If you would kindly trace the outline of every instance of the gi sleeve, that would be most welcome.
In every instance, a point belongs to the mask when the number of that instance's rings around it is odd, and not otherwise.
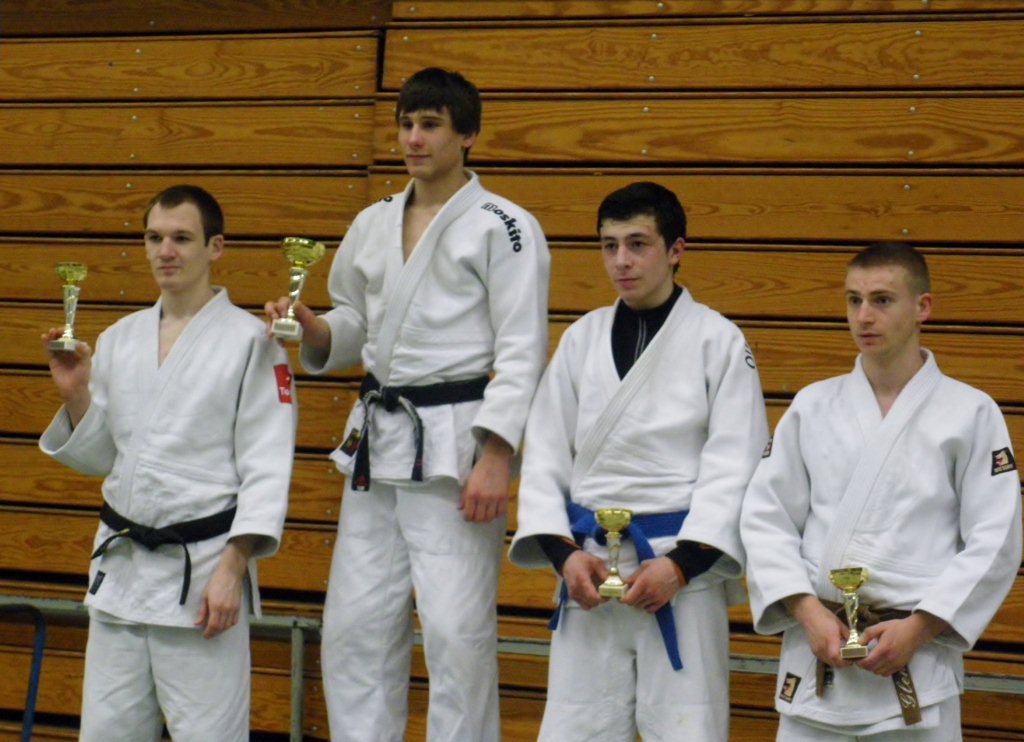
[[[487,431],[498,435],[515,449],[519,447],[533,395],[547,356],[547,311],[550,258],[546,240],[540,226],[532,216],[518,209],[521,231],[514,244],[505,228],[494,229],[489,234],[487,274],[486,278],[491,325],[494,335],[494,374],[485,391],[484,400],[473,422],[473,434],[482,442]]]
[[[747,582],[755,630],[764,634],[778,633],[795,624],[781,602],[784,597],[803,593],[816,594],[801,554],[802,534],[810,511],[811,497],[811,483],[803,461],[800,443],[799,394],[780,421],[748,486],[742,508],[740,524],[741,536],[747,555]]]
[[[695,482],[689,512],[677,540],[702,543],[719,549],[724,554],[710,570],[724,578],[737,578],[742,572],[745,556],[739,533],[739,519],[744,493],[769,436],[760,381],[752,355],[739,330],[730,322],[723,330],[706,333],[703,349],[708,400],[707,437],[700,453],[699,473]]]
[[[235,461],[240,483],[237,498],[237,510],[229,536],[252,535],[260,536],[253,557],[260,558],[270,556],[278,550],[285,521],[294,451],[297,415],[293,381],[286,352],[277,342],[260,335],[252,338],[249,359],[240,390],[234,430]]]
[[[509,558],[516,565],[528,568],[550,568],[551,564],[534,536],[546,534],[572,540],[566,505],[569,496],[575,450],[574,446],[578,416],[577,362],[574,358],[574,328],[570,327],[563,337],[539,385],[531,407],[525,437],[522,468],[518,493],[517,521],[518,527],[510,548]]]
[[[1022,542],[1020,481],[1015,465],[1007,428],[999,408],[987,397],[974,414],[974,440],[964,440],[957,456],[956,487],[960,501],[960,539],[964,546],[945,567],[916,609],[928,612],[948,622],[954,631],[936,639],[963,651],[970,649],[982,634],[1011,588],[1021,562]]]
[[[97,340],[89,383],[90,405],[78,425],[73,428],[68,413],[62,405],[40,439],[39,446],[42,451],[61,463],[84,475],[105,477],[112,471],[117,455],[117,448],[107,420],[108,392],[105,372],[111,361],[106,334],[102,332]]]
[[[334,256],[328,278],[328,289],[333,308],[322,316],[331,328],[331,345],[329,351],[324,352],[303,344],[300,349],[300,361],[304,369],[313,374],[321,374],[349,368],[359,363],[361,352],[367,338],[366,278],[356,267],[356,256],[363,244],[363,220],[357,217],[346,234]]]

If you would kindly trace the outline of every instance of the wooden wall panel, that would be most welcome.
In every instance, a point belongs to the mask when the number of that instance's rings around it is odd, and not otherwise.
[[[0,65],[0,97],[5,101],[85,101],[204,100],[331,98],[364,98],[373,91],[376,69],[377,37],[363,33],[343,33],[327,35],[249,37],[241,36],[177,38],[5,40]]]
[[[833,175],[721,171],[581,171],[553,170],[540,173],[479,168],[487,187],[527,208],[539,219],[549,239],[590,238],[596,231],[596,210],[602,199],[614,190],[639,180],[656,180],[677,193],[687,210],[688,232],[693,240],[738,241],[858,241],[893,240],[956,243],[1015,242],[1024,231],[1024,180],[1016,170],[989,174],[948,173],[943,175],[915,173],[868,174],[861,171]],[[398,191],[405,182],[400,175],[373,170],[369,180],[369,194],[375,200]]]
[[[217,197],[226,213],[226,230],[230,236],[265,235],[280,237],[291,234],[336,239],[366,203],[366,178],[359,172],[224,171],[106,172],[0,171],[0,210],[4,211],[3,230],[7,232],[41,235],[93,234],[140,235],[143,210],[151,197],[164,188],[179,183],[191,183],[204,187]]]
[[[866,89],[979,89],[1021,86],[1024,81],[1024,47],[1018,43],[1024,30],[1024,21],[1007,20],[997,22],[948,20],[940,22],[777,23],[677,25],[600,24],[582,25],[551,25],[503,24],[497,27],[462,26],[456,35],[446,28],[411,27],[387,34],[382,89],[395,91],[413,71],[443,59],[450,68],[472,71],[473,82],[483,90],[580,91]]]
[[[843,96],[815,97],[724,97],[606,96],[600,99],[522,95],[514,98],[488,96],[482,130],[472,150],[472,162],[492,164],[633,164],[642,166],[746,163],[763,166],[836,164],[841,165],[1024,165],[1024,137],[1019,122],[1024,119],[1024,97],[847,97]],[[374,161],[401,163],[395,133],[394,100],[377,102],[374,129]]]
[[[141,168],[193,166],[353,168],[369,166],[371,159],[370,148],[373,108],[367,102],[326,102],[309,104],[121,105],[0,105],[0,167],[99,167],[104,166]]]
[[[0,28],[5,36],[33,36],[106,34],[197,33],[246,31],[377,28],[386,25],[390,15],[390,0],[147,0],[143,2],[126,2],[122,0],[4,0],[0,15]]]
[[[751,16],[796,16],[808,14],[859,14],[898,13],[919,14],[969,12],[999,13],[1023,11],[1024,4],[1018,0],[657,0],[474,0],[471,4],[460,0],[394,0],[391,16],[396,23],[435,20],[453,22],[492,19],[618,19],[712,17],[740,17],[746,20]]]

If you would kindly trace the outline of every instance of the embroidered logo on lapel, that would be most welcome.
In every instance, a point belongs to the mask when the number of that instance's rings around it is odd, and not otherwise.
[[[287,364],[280,364],[273,367],[276,379],[279,401],[285,404],[292,404],[292,376]]]
[[[788,703],[792,703],[794,697],[797,689],[801,681],[801,678],[791,673],[787,673],[783,681],[779,696],[780,699]]]
[[[1009,447],[1005,447],[992,453],[993,458],[992,471],[993,476],[1009,471],[1013,471],[1017,468],[1012,452]]]
[[[773,438],[770,436],[763,450],[761,458],[767,458],[771,455],[772,449]]]

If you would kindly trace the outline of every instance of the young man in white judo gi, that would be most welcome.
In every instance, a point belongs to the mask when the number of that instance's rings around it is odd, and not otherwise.
[[[568,328],[537,390],[527,428],[517,510],[518,526],[509,554],[513,563],[530,568],[554,568],[564,581],[551,648],[547,702],[540,735],[542,741],[633,741],[638,733],[646,740],[728,740],[728,599],[744,561],[737,528],[742,496],[768,436],[763,398],[755,362],[739,328],[673,282],[685,242],[686,216],[675,194],[656,183],[636,183],[610,194],[599,207],[597,223],[605,268],[619,295],[616,305],[592,311]],[[633,513],[621,550],[619,569],[629,587],[621,601],[602,598],[597,587],[609,574],[603,530],[595,524],[595,510],[621,507]]]
[[[1021,560],[1020,486],[1007,428],[996,404],[984,393],[941,374],[932,352],[921,347],[920,329],[933,307],[925,258],[908,245],[882,243],[866,247],[848,266],[845,289],[848,324],[860,353],[851,373],[810,385],[798,393],[781,421],[747,492],[741,522],[755,630],[765,634],[785,632],[776,692],[780,741],[913,740],[944,742],[961,739],[959,697],[963,689],[963,654],[978,639],[1010,588]],[[863,660],[843,659],[841,648],[849,636],[843,595],[829,583],[831,570],[864,567],[868,579],[858,590],[860,643],[869,647]]]
[[[317,374],[361,364],[367,374],[341,446],[331,456],[347,477],[324,614],[322,667],[332,740],[404,740],[413,631],[412,593],[421,625],[430,686],[427,736],[433,742],[485,742],[499,738],[496,644],[496,590],[504,538],[511,463],[546,356],[548,257],[546,241],[536,220],[520,207],[486,190],[464,162],[480,128],[480,99],[476,88],[459,74],[430,67],[413,75],[401,88],[397,105],[398,140],[411,180],[404,191],[372,205],[357,216],[336,255],[328,281],[334,309],[319,317],[298,303],[295,312],[304,329],[301,357],[305,369]],[[268,317],[284,316],[287,299],[267,304]]]
[[[103,502],[86,599],[90,620],[85,666],[80,739],[89,742],[141,742],[160,739],[164,720],[175,742],[243,741],[249,739],[250,667],[248,612],[259,608],[254,559],[272,555],[278,547],[286,514],[296,422],[291,374],[285,350],[266,338],[262,321],[230,303],[225,289],[211,285],[211,265],[224,253],[223,216],[216,199],[199,187],[183,185],[167,189],[154,198],[145,212],[145,253],[161,296],[155,305],[119,320],[98,337],[95,352],[83,341],[73,352],[50,353],[50,370],[64,404],[41,438],[40,449],[83,474],[103,476]],[[44,348],[63,331],[55,328],[43,335]]]

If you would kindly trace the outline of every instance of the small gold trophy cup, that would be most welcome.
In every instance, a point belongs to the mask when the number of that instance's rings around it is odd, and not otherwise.
[[[74,334],[74,326],[80,289],[77,284],[83,281],[88,273],[87,268],[84,264],[75,262],[61,262],[56,265],[56,272],[63,282],[63,303],[65,318],[65,324],[62,336],[50,342],[48,348],[54,352],[74,352],[78,341]]]
[[[860,644],[857,626],[857,616],[859,605],[859,599],[856,590],[868,580],[868,572],[866,568],[856,567],[850,567],[831,570],[829,574],[830,580],[834,586],[844,594],[844,608],[850,631],[847,641],[841,649],[841,657],[846,660],[857,660],[865,658],[868,653],[868,648]]]
[[[300,341],[302,337],[302,325],[295,319],[293,307],[298,300],[308,275],[308,269],[324,257],[326,250],[324,244],[311,239],[298,237],[286,237],[282,242],[282,248],[290,266],[289,308],[286,317],[277,319],[272,324],[272,333],[276,338],[286,341]]]
[[[618,563],[619,553],[622,539],[621,532],[629,526],[632,518],[631,510],[610,508],[608,509],[599,509],[594,513],[598,524],[607,532],[606,537],[609,553],[609,574],[605,581],[598,587],[600,597],[620,599],[624,596],[628,588],[619,575]]]

